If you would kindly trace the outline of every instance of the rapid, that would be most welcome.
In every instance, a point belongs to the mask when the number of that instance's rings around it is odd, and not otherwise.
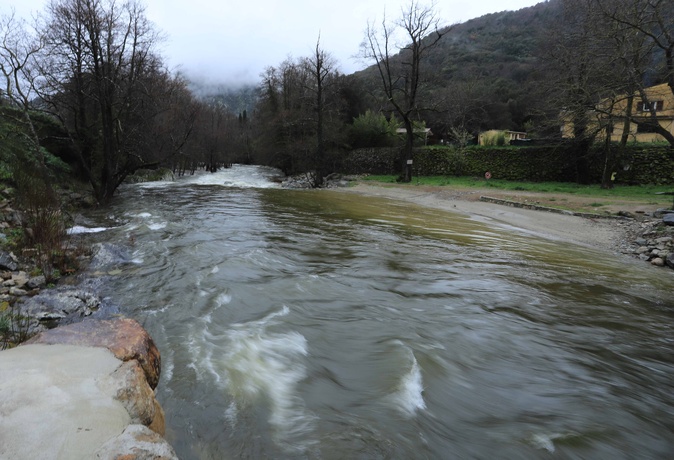
[[[122,186],[111,208],[88,212],[79,229],[104,248],[91,267],[109,314],[122,314],[138,319],[152,335],[162,355],[162,374],[157,396],[167,415],[167,438],[182,459],[437,459],[532,458],[605,459],[670,458],[674,451],[674,307],[672,274],[625,258],[492,226],[465,216],[388,200],[329,190],[286,190],[278,187],[273,169],[236,165],[228,170],[181,178],[176,181]]]

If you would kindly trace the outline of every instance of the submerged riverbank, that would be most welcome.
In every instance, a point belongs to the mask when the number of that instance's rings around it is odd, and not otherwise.
[[[673,252],[674,228],[661,225],[662,218],[656,216],[658,207],[644,203],[637,205],[638,213],[625,212],[633,217],[609,216],[583,217],[567,212],[547,212],[539,210],[505,205],[497,202],[506,200],[481,200],[483,190],[454,190],[449,187],[399,186],[358,182],[355,186],[339,189],[345,192],[381,197],[409,202],[415,205],[468,215],[476,220],[544,238],[594,248],[599,248],[613,254],[620,254],[638,258],[651,262],[661,255],[666,265],[666,255]],[[646,255],[649,244],[660,253]],[[535,197],[530,200],[535,203]]]

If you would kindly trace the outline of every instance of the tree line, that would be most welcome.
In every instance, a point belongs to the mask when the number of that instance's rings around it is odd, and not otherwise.
[[[167,166],[180,173],[208,164],[212,168],[232,163],[229,152],[237,150],[239,126],[238,118],[222,107],[199,100],[189,91],[187,82],[182,76],[167,69],[157,51],[161,35],[147,19],[143,5],[139,1],[95,0],[51,0],[39,20],[29,24],[11,12],[0,19],[0,70],[4,79],[1,96],[4,106],[16,110],[3,110],[3,116],[14,120],[28,136],[28,144],[37,153],[30,158],[42,170],[41,145],[48,145],[73,166],[76,175],[89,183],[99,204],[109,203],[117,187],[131,174],[140,169]],[[57,122],[58,130],[50,130],[48,138],[39,134],[36,114],[46,114]]]
[[[44,146],[72,165],[78,176],[88,181],[99,204],[109,203],[117,187],[138,169],[166,166],[181,174],[202,167],[212,170],[237,162],[273,165],[290,174],[307,173],[315,187],[321,186],[325,176],[339,167],[345,152],[354,147],[388,145],[400,148],[400,176],[403,181],[411,180],[414,144],[427,126],[440,138],[464,145],[482,129],[525,129],[546,136],[559,135],[560,113],[572,120],[578,181],[585,181],[590,144],[613,122],[644,124],[674,145],[674,137],[658,123],[658,107],[648,101],[645,87],[666,81],[674,94],[674,3],[667,0],[554,0],[530,9],[526,25],[549,38],[532,43],[532,35],[516,32],[512,23],[504,23],[511,36],[525,37],[507,44],[507,52],[522,53],[522,59],[492,79],[481,79],[479,67],[468,67],[470,75],[445,60],[461,42],[466,50],[484,30],[441,23],[436,6],[412,0],[394,16],[366,23],[361,54],[372,66],[353,75],[341,74],[339,64],[321,44],[320,35],[312,54],[268,67],[260,77],[256,104],[247,111],[233,113],[216,99],[200,99],[190,92],[186,78],[167,69],[156,49],[162,35],[149,24],[142,4],[135,0],[50,0],[42,18],[31,25],[10,14],[0,22],[0,69],[4,77],[2,96],[5,117],[14,117],[33,152],[22,160],[34,162],[32,173],[46,179]],[[649,118],[632,113],[617,121],[610,107],[626,97],[648,108]],[[498,99],[513,88],[506,78],[535,81],[528,97]],[[621,151],[608,143],[605,152],[607,178]],[[45,114],[54,121],[47,135],[43,134],[36,113]],[[590,123],[588,117],[601,112],[607,115],[603,124]]]

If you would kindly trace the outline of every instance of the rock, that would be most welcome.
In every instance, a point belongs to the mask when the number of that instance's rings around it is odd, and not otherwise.
[[[654,213],[654,215],[658,217],[674,213],[674,210],[669,208],[658,208]]]
[[[165,415],[163,409],[155,397],[154,401],[155,405],[154,414],[155,414],[152,422],[148,427],[154,432],[164,436],[166,431],[165,419]]]
[[[108,243],[102,243],[92,248],[94,252],[90,262],[90,268],[101,270],[120,265],[130,263],[132,259],[128,251],[121,247]]]
[[[663,223],[666,225],[670,226],[674,226],[674,213],[668,213],[664,215],[663,219]]]
[[[651,259],[651,264],[657,266],[661,267],[665,266],[665,262],[662,258],[658,257],[657,257],[652,260]]]
[[[4,251],[0,251],[0,269],[15,271],[19,269],[18,264],[12,254]]]
[[[28,275],[23,271],[19,271],[18,273],[14,273],[12,276],[12,280],[14,281],[16,286],[22,288],[28,283],[29,279]]]
[[[641,246],[635,251],[637,255],[638,254],[645,254],[649,252],[649,248],[646,246]]]
[[[157,433],[163,436],[165,427],[163,417],[163,412],[155,398],[154,392],[150,387],[146,379],[144,372],[136,360],[125,361],[112,375],[112,378],[108,385],[108,389],[115,395],[115,398],[123,404],[131,418],[132,423],[148,426],[155,426],[153,428],[163,430]],[[157,416],[161,419],[154,423]]]
[[[123,406],[101,387],[100,383],[108,378],[122,364],[109,351],[102,348],[80,347],[65,345],[22,345],[0,353],[0,437],[0,459],[41,459],[45,460],[74,459],[93,459],[97,450],[108,441],[119,435],[131,422],[129,415]]]
[[[666,258],[665,261],[666,265],[671,268],[674,269],[674,253],[670,253]]]
[[[46,280],[45,276],[41,275],[35,277],[29,278],[27,282],[26,281],[26,286],[30,289],[40,288],[46,285]]]
[[[41,331],[54,324],[44,324],[47,322],[63,322],[66,320],[77,320],[90,315],[100,306],[100,299],[94,294],[82,289],[73,289],[69,288],[60,290],[49,290],[34,296],[26,300],[19,305],[20,310],[23,315],[33,320],[30,331],[32,333]]]
[[[118,436],[105,443],[96,453],[95,458],[105,460],[177,460],[178,458],[172,447],[161,436],[142,425],[135,424],[129,426]]]
[[[96,320],[88,318],[80,322],[42,332],[25,343],[46,344],[67,344],[109,348],[118,359],[124,361],[137,360],[144,372],[148,383],[152,389],[156,388],[159,380],[161,368],[161,361],[159,352],[150,336],[137,321],[126,318],[121,318],[110,320]]]
[[[13,296],[23,296],[27,295],[27,291],[23,289],[16,287],[10,287],[9,294]]]

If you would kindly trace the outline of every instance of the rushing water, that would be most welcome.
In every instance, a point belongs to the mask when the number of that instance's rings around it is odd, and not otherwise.
[[[562,458],[605,459],[672,458],[674,451],[674,310],[672,273],[592,250],[539,239],[436,210],[417,208],[398,202],[331,191],[293,191],[276,188],[262,168],[236,166],[231,170],[163,183],[123,187],[113,207],[89,216],[88,226],[102,231],[88,237],[108,244],[96,264],[106,302],[144,323],[162,353],[163,369],[158,395],[167,417],[167,437],[182,459],[295,458],[329,459]]]

